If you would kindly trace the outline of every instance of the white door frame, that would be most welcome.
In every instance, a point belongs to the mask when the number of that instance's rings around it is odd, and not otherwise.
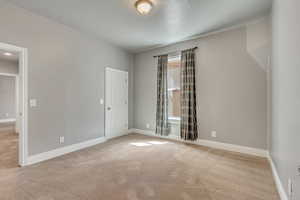
[[[107,72],[108,70],[118,72],[126,73],[128,77],[128,71],[122,70],[117,69],[109,67],[106,67],[105,70],[105,85],[104,83],[105,91],[105,113],[104,111],[105,119],[105,124],[104,122],[105,126],[104,128],[105,132],[105,136],[107,139],[111,139],[110,137],[106,137],[108,136],[107,131],[106,123],[107,121],[106,122],[107,118],[106,116],[107,112],[107,92],[106,88],[107,84],[106,86],[107,82]],[[127,106],[129,106],[129,104],[127,101]],[[128,86],[128,91],[129,89],[129,84]],[[128,94],[127,92],[127,96],[128,98]],[[127,120],[128,122],[128,117]]]
[[[28,50],[25,48],[20,47],[0,42],[0,49],[5,51],[16,52],[19,54],[19,72],[18,76],[23,78],[20,80],[22,81],[21,85],[23,93],[22,96],[19,96],[19,100],[23,99],[22,100],[22,104],[18,114],[22,116],[20,122],[21,126],[19,136],[19,165],[24,167],[27,163],[28,153],[28,109],[27,105],[28,99]],[[5,74],[8,75],[10,74]]]

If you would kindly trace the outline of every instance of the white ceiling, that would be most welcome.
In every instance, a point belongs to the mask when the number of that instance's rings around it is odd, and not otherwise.
[[[146,16],[142,16],[137,13],[134,7],[135,0],[9,0],[17,5],[41,15],[48,17],[79,30],[107,40],[132,52],[138,52],[147,49],[184,40],[197,35],[206,33],[238,24],[242,23],[250,19],[266,14],[271,9],[272,0],[152,0],[155,6],[151,13]]]

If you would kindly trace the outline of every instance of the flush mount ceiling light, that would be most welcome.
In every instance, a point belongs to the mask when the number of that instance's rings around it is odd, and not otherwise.
[[[12,53],[8,52],[2,53],[6,56],[12,56]]]
[[[144,15],[148,14],[151,10],[153,6],[153,3],[149,0],[138,0],[137,2],[136,0],[135,6],[137,10],[140,14]]]

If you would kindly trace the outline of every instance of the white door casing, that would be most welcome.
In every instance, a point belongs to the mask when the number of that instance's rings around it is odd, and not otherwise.
[[[106,68],[106,74],[105,72],[106,77],[105,82],[105,122],[105,135],[108,139],[120,136],[126,134],[128,129],[128,72],[114,69],[110,68]]]
[[[24,167],[27,163],[28,153],[28,109],[27,105],[28,99],[28,49],[24,48],[0,42],[0,49],[6,51],[18,53],[19,57],[19,62],[18,85],[18,115],[16,116],[17,120],[17,126],[19,133],[19,165]]]

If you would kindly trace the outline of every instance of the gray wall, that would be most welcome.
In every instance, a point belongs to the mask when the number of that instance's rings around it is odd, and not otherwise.
[[[104,97],[104,73],[105,67],[111,67],[129,71],[130,79],[132,76],[132,55],[113,45],[99,39],[91,37],[48,19],[37,15],[7,3],[0,7],[0,41],[27,48],[29,52],[29,98],[36,98],[39,105],[35,108],[29,108],[29,154],[31,155],[51,150],[60,147],[100,137],[104,135],[104,106],[99,104],[99,99]],[[130,117],[129,121],[131,122],[132,104],[132,90],[130,89],[129,93],[130,109]],[[59,136],[65,136],[65,144],[59,144]]]
[[[4,76],[0,75],[0,120],[3,119],[8,119],[15,118],[16,114],[16,92],[15,77],[11,76]]]
[[[274,161],[286,192],[288,187],[288,178],[292,178],[294,185],[294,189],[295,195],[293,199],[300,199],[300,176],[296,177],[297,171],[296,172],[297,166],[300,166],[300,82],[300,28],[299,24],[300,12],[300,1],[292,0],[275,0],[273,6],[273,68],[273,72],[272,76],[273,80],[273,125],[271,155]]]
[[[5,59],[0,59],[0,73],[16,74],[18,74],[18,62],[14,61],[4,60]]]
[[[265,34],[266,26],[269,26],[269,21],[263,18],[262,21],[254,22],[247,26],[242,27],[195,40],[188,41],[162,48],[161,48],[135,55],[134,76],[134,102],[135,106],[134,115],[134,127],[140,129],[145,129],[148,122],[151,126],[151,130],[155,130],[156,92],[156,60],[152,57],[155,55],[176,51],[198,46],[196,57],[197,95],[199,130],[200,138],[205,139],[246,146],[265,149],[267,148],[267,81],[266,74],[265,57],[270,55],[270,34]],[[211,138],[211,132],[217,130],[217,138]],[[255,46],[248,46],[247,41],[256,41]]]

